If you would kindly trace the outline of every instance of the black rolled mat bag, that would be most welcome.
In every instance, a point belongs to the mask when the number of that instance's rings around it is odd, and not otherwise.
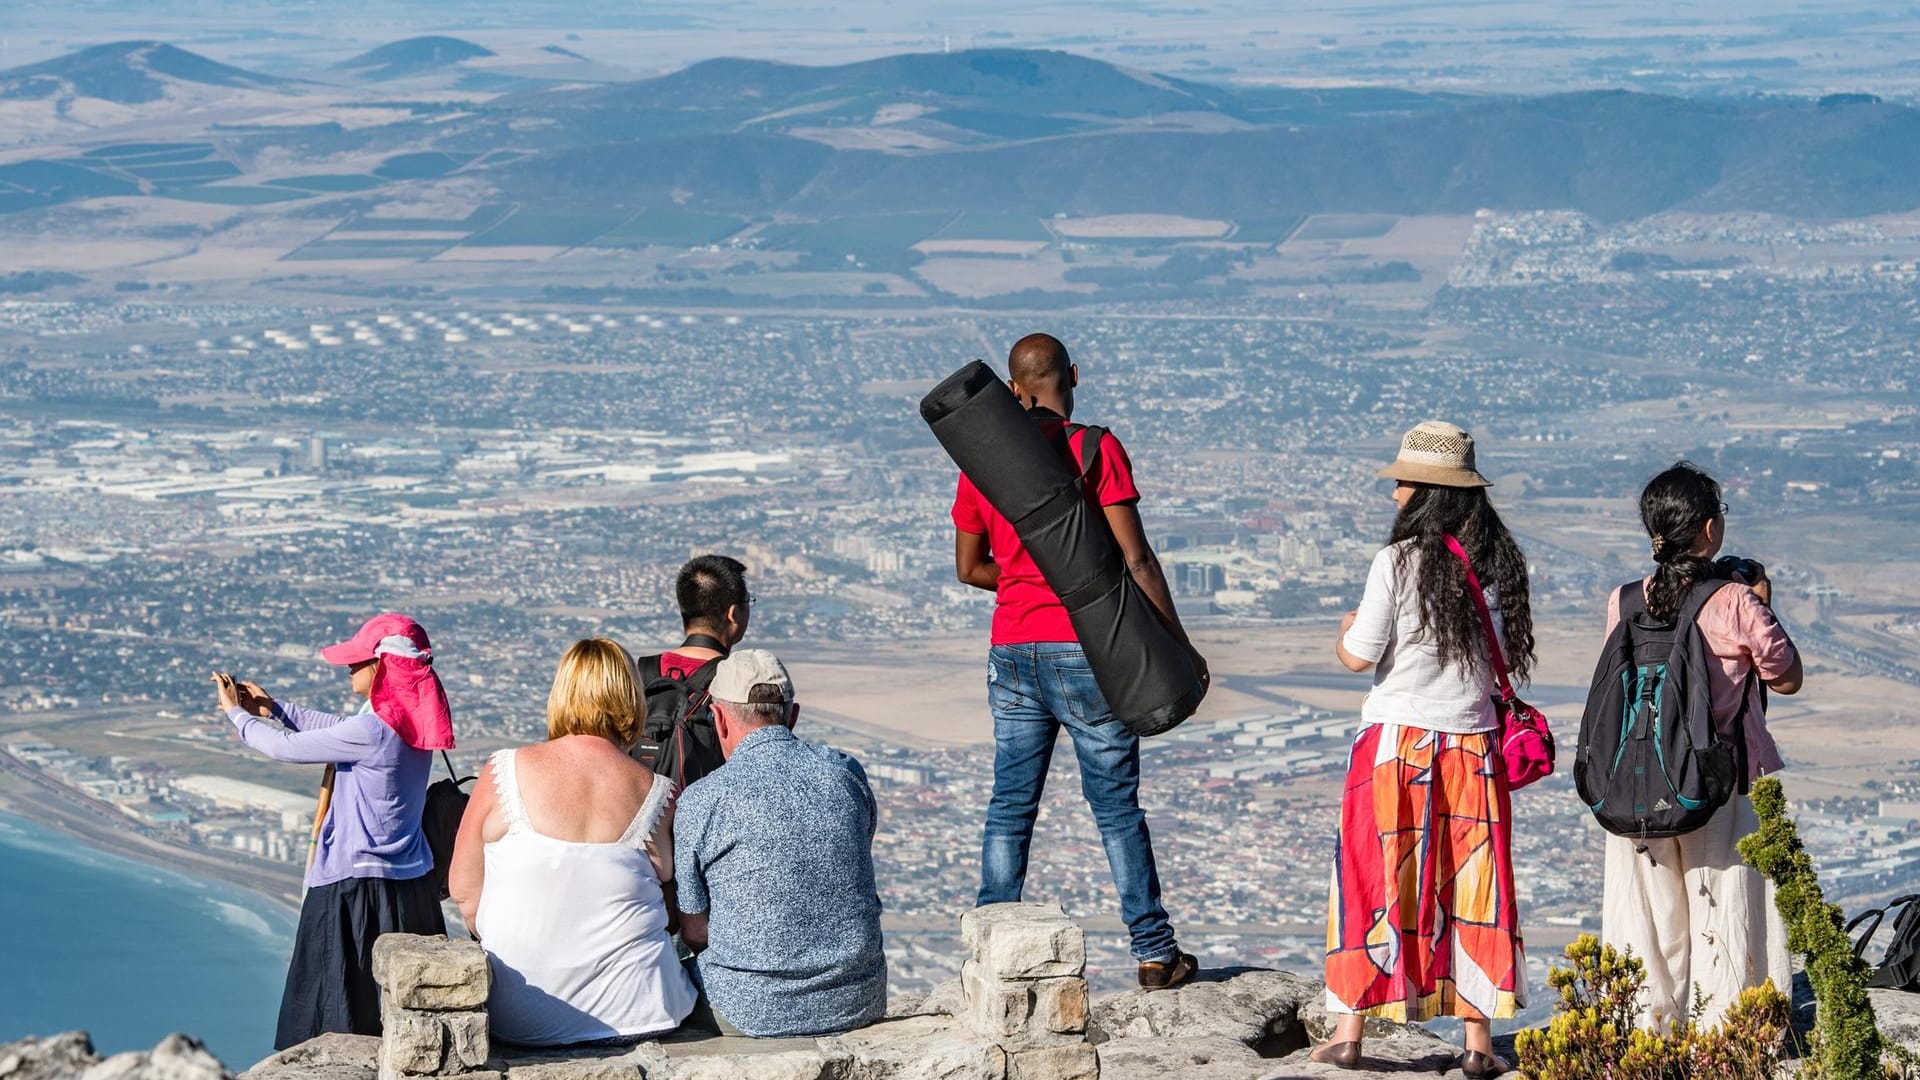
[[[1066,608],[1099,687],[1116,718],[1138,736],[1151,736],[1170,730],[1194,714],[1206,692],[1185,648],[1173,637],[1130,575],[1103,513],[1085,495],[1081,480],[987,364],[975,360],[944,380],[923,398],[920,412],[943,447],[993,507],[1011,523],[1046,580]],[[1089,456],[1098,448],[1082,447]]]

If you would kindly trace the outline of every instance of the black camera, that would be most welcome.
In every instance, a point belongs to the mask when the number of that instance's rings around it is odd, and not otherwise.
[[[1737,581],[1749,585],[1755,584],[1764,577],[1764,567],[1758,562],[1750,558],[1728,555],[1716,559],[1713,565],[1714,578]]]

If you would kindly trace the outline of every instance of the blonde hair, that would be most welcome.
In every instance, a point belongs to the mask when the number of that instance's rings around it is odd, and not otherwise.
[[[575,734],[595,735],[609,739],[626,749],[638,742],[645,714],[643,693],[632,658],[618,643],[602,637],[576,641],[561,658],[547,703],[547,723],[549,740]]]

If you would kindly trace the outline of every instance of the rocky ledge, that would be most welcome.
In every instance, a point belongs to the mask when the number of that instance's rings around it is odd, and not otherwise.
[[[969,954],[960,977],[924,997],[897,1000],[889,1019],[859,1031],[816,1039],[755,1040],[683,1033],[625,1048],[540,1051],[490,1042],[484,1008],[489,978],[484,954],[470,942],[396,936],[381,939],[375,968],[383,989],[384,1037],[328,1035],[270,1057],[240,1075],[241,1080],[389,1080],[451,1076],[474,1080],[1097,1080],[1274,1080],[1331,1076],[1366,1078],[1449,1071],[1460,1049],[1417,1027],[1369,1021],[1366,1068],[1348,1073],[1310,1061],[1307,1050],[1331,1029],[1319,981],[1278,971],[1235,968],[1204,973],[1192,984],[1160,992],[1135,991],[1090,1000],[1084,979],[1084,943],[1079,929],[1052,906],[995,905],[969,913],[961,925]],[[83,1033],[0,1045],[0,1080],[229,1080],[233,1075],[193,1039],[172,1035],[152,1050],[99,1058]],[[1920,995],[1875,990],[1874,1003],[1886,1037],[1910,1050],[1920,1049]]]

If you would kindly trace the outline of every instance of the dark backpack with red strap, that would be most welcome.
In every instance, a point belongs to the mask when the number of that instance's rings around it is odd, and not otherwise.
[[[644,690],[647,713],[640,742],[635,745],[632,755],[661,775],[675,782],[677,792],[719,768],[725,760],[714,724],[709,688],[720,658],[711,659],[679,679],[667,673],[663,653],[642,657],[636,664],[645,679]],[[726,652],[723,644],[704,635],[689,638],[688,644]]]

